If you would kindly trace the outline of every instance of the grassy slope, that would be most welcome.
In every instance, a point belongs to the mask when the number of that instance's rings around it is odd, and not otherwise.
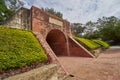
[[[82,44],[87,48],[91,49],[95,49],[100,47],[100,45],[91,40],[86,39],[84,38],[74,37],[75,40]]]
[[[26,66],[24,65],[29,65],[33,62],[37,61],[41,62],[45,60],[46,58],[46,56],[44,51],[41,46],[40,46],[38,42],[30,31],[28,31],[16,29],[5,28],[0,26],[0,70],[3,69],[7,69],[17,67]]]
[[[95,42],[105,48],[109,48],[111,46],[109,44],[101,40],[92,40]]]

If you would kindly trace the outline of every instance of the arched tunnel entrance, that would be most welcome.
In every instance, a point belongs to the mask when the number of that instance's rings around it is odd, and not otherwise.
[[[53,30],[51,30],[48,34],[46,38],[46,40],[50,46],[51,48],[57,56],[67,56],[67,49],[66,38],[64,34],[62,34],[64,33],[59,30],[55,29]]]

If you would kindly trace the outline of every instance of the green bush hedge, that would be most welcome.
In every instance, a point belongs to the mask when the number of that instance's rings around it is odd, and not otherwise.
[[[91,49],[95,49],[100,47],[100,45],[91,40],[85,39],[84,38],[74,37],[75,40],[82,44],[87,48]]]
[[[45,52],[44,51],[41,46],[40,46],[38,42],[35,38],[31,31],[22,30],[18,29],[6,28],[2,26],[0,26],[0,70],[4,70],[17,67],[21,67],[26,65],[30,65],[32,63],[36,61],[41,62],[45,60],[46,58]]]
[[[105,48],[109,48],[111,46],[109,44],[101,40],[93,40],[93,41],[102,46]]]

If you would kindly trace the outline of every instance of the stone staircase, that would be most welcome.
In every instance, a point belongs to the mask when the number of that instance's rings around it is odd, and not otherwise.
[[[52,63],[59,65],[58,66],[58,70],[57,74],[58,76],[58,80],[63,80],[68,74],[68,73],[60,63],[57,57],[54,52],[53,52],[51,48],[47,42],[40,33],[36,32],[34,32],[35,37],[36,37],[40,44],[42,46],[48,56],[49,55],[52,59]]]

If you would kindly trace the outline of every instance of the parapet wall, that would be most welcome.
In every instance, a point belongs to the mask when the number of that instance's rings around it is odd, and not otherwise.
[[[58,17],[51,14],[47,12],[36,7],[32,6],[31,10],[32,16],[31,14],[32,19],[31,17],[32,21],[31,19],[32,23],[32,31],[35,32],[40,32],[44,37],[45,39],[47,35],[52,29],[57,29],[63,32],[64,33],[68,34],[66,35],[71,35],[70,23],[67,21]]]
[[[31,14],[30,10],[22,7],[17,11],[16,12],[10,19],[6,21],[4,25],[7,25],[9,27],[16,28],[20,29],[31,30]]]
[[[51,64],[49,65],[45,65],[39,68],[35,69],[32,70],[24,73],[9,77],[10,78],[3,79],[6,80],[58,80],[57,76],[58,66],[55,64]]]

